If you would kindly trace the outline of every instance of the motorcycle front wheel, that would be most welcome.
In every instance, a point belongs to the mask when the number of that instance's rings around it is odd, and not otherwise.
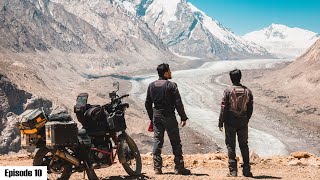
[[[140,175],[142,170],[142,163],[140,153],[138,148],[136,144],[132,138],[128,136],[125,137],[125,138],[121,140],[120,145],[119,153],[123,153],[118,155],[120,156],[125,158],[125,162],[122,163],[123,168],[124,168],[127,173],[132,176]]]
[[[59,158],[56,159],[52,161],[54,153],[56,153],[54,151],[49,149],[45,147],[41,147],[37,152],[35,155],[33,162],[33,166],[47,166],[48,179],[63,180],[68,180],[70,177],[72,173],[72,165],[63,160]],[[51,161],[51,165],[50,163]]]

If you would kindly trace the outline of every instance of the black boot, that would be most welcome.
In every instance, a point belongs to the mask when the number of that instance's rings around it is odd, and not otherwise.
[[[253,177],[253,174],[251,172],[251,167],[249,163],[247,164],[245,164],[241,167],[243,167],[243,175],[246,177]]]
[[[191,171],[189,169],[183,168],[178,168],[180,169],[175,169],[175,174],[178,175],[191,175]]]
[[[227,177],[237,177],[237,171],[230,171],[227,175]]]
[[[162,171],[159,167],[159,169],[154,169],[156,175],[160,175],[164,173]]]
[[[243,174],[245,177],[253,177],[253,174],[249,171],[244,171]]]
[[[184,165],[183,157],[182,156],[178,157],[180,156],[175,156],[175,160],[174,158],[175,164],[175,174],[178,175],[190,175],[191,173],[191,171],[185,168]]]
[[[237,162],[236,161],[234,162],[229,162],[229,174],[228,172],[227,177],[237,177],[238,168],[237,167]]]

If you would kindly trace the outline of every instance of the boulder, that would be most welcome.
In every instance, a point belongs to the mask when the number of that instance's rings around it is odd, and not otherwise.
[[[213,159],[224,160],[228,159],[228,158],[227,154],[223,153],[218,153],[213,156],[215,157],[210,159]]]
[[[261,162],[261,159],[258,155],[258,154],[253,151],[251,151],[250,154],[249,158],[250,156],[250,163],[253,164],[257,164]]]
[[[294,152],[290,154],[292,155],[291,156],[295,158],[301,159],[302,158],[307,158],[316,156],[312,154],[307,152]]]

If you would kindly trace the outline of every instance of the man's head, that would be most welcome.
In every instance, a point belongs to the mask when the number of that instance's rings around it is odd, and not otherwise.
[[[170,79],[172,78],[171,76],[171,72],[168,64],[164,63],[161,63],[163,64],[158,65],[157,69],[159,77],[166,79]]]
[[[233,84],[240,84],[240,82],[242,75],[240,70],[239,69],[235,69],[229,72],[230,78]]]

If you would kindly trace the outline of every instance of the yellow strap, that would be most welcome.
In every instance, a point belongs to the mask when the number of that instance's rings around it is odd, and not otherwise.
[[[34,134],[38,132],[36,128],[29,130],[20,130],[21,134],[30,134],[28,135]]]
[[[42,122],[35,125],[35,127],[39,129],[41,127],[47,122],[45,121]]]
[[[39,117],[35,120],[39,123],[43,121],[46,121],[45,117],[43,120],[41,117]]]

